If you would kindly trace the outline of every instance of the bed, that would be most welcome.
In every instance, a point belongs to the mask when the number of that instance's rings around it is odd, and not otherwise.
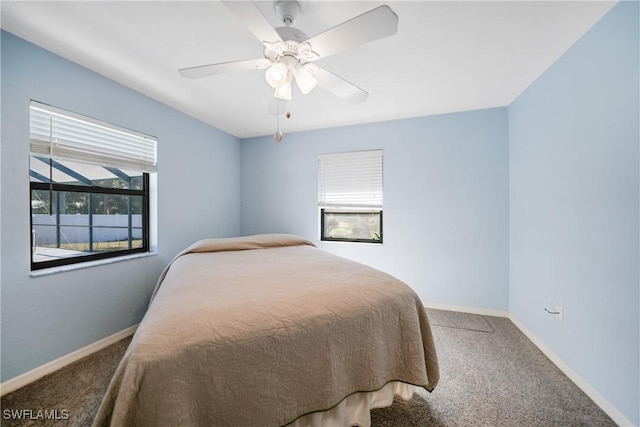
[[[432,392],[439,379],[437,359],[430,327],[423,305],[413,290],[398,279],[372,268],[322,251],[308,241],[297,236],[282,234],[266,234],[236,238],[201,240],[178,254],[160,276],[149,307],[116,371],[95,418],[93,426],[290,426],[369,425],[369,409],[391,405],[395,394],[409,399],[417,386]]]

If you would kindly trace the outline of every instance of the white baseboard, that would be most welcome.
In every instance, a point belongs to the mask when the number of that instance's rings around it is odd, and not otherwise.
[[[129,336],[133,335],[138,325],[135,325],[130,327],[75,351],[45,364],[25,373],[10,379],[0,384],[0,397],[31,383],[43,377],[75,362],[83,358],[107,347]]]
[[[570,379],[590,398],[619,426],[631,426],[633,425],[619,410],[600,394],[588,383],[557,355],[542,341],[537,337],[522,323],[514,316],[509,314],[508,318],[514,323],[527,338],[531,341]]]
[[[501,310],[480,308],[464,306],[453,305],[434,303],[426,303],[425,308],[468,313],[482,315],[498,317],[509,317],[509,312]]]

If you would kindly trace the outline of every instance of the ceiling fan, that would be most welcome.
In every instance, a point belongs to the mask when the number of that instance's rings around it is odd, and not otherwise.
[[[292,83],[293,79],[303,94],[311,92],[317,85],[327,90],[336,96],[354,104],[363,103],[369,95],[366,91],[314,63],[318,59],[376,40],[395,34],[398,26],[398,17],[387,5],[380,6],[353,18],[310,38],[302,31],[292,26],[301,14],[300,2],[296,1],[275,1],[274,11],[284,25],[276,28],[271,25],[253,1],[221,1],[247,28],[264,46],[264,58],[252,59],[205,65],[179,69],[180,76],[191,78],[198,78],[239,71],[266,69],[265,76],[268,83],[274,90],[274,96],[279,99],[291,100]]]

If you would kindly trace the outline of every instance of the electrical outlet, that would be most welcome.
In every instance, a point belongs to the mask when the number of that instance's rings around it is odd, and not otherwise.
[[[563,307],[560,305],[552,302],[549,305],[545,310],[549,315],[551,315],[562,322],[563,322]]]

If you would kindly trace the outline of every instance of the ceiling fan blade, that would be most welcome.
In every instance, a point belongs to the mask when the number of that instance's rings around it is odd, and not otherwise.
[[[178,71],[181,76],[192,79],[205,77],[214,75],[223,74],[239,71],[244,71],[268,68],[272,62],[264,58],[260,58],[258,59],[244,60],[198,66],[180,69]]]
[[[317,80],[317,85],[327,90],[336,96],[349,102],[355,105],[362,103],[367,99],[369,93],[321,67],[317,67],[314,71],[313,75]]]
[[[388,6],[384,5],[378,7],[332,28],[307,40],[313,51],[321,57],[325,57],[357,46],[395,34],[398,28],[398,17]]]
[[[253,1],[221,1],[257,39],[263,43],[269,43],[282,42],[282,39]]]

